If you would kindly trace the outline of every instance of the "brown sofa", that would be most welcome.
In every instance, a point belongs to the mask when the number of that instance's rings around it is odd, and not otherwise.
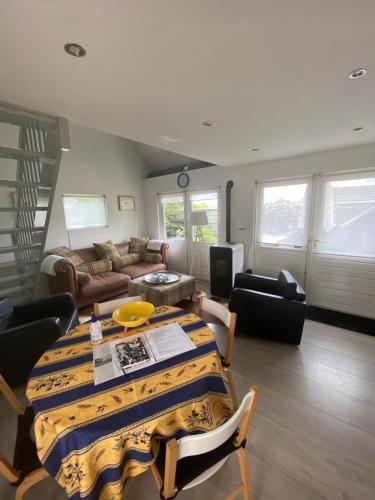
[[[75,298],[79,308],[114,297],[128,291],[128,282],[133,279],[143,276],[152,272],[163,270],[167,269],[167,262],[168,244],[164,243],[158,253],[162,254],[162,259],[161,263],[152,263],[142,261],[122,268],[116,272],[108,272],[96,275],[86,284],[82,286],[78,286],[76,270],[72,262],[68,259],[63,258],[55,263],[54,269],[56,272],[56,276],[48,275],[49,286],[51,294],[55,294],[63,292],[71,292]],[[75,250],[85,263],[96,261],[100,259],[94,247],[91,247]],[[129,243],[122,243],[114,245],[118,248],[120,255],[125,255],[129,253]]]

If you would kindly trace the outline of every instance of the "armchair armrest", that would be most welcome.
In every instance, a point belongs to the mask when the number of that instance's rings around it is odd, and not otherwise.
[[[160,252],[162,256],[162,263],[165,264],[166,267],[168,267],[168,256],[169,244],[165,242],[161,245]]]
[[[47,350],[50,345],[60,337],[63,332],[59,318],[55,318],[50,317],[17,326],[5,331],[0,334],[0,372],[11,386],[25,381],[28,375],[42,354]]]
[[[235,275],[234,288],[239,288],[258,291],[260,292],[278,295],[280,295],[280,288],[278,280],[273,278],[261,276],[253,274],[245,273],[238,273]]]
[[[78,293],[78,283],[77,279],[76,270],[72,262],[68,259],[61,259],[55,263],[54,268],[56,276],[48,275],[48,279],[50,290],[52,294],[56,294],[64,292],[69,292],[75,295]]]
[[[17,317],[21,319],[23,323],[40,320],[42,318],[57,317],[68,312],[74,313],[77,309],[75,301],[71,293],[67,292],[65,293],[57,294],[52,296],[34,300],[24,305],[15,306],[14,310]]]

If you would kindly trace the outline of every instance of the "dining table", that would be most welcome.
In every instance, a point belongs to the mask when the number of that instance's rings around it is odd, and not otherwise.
[[[213,333],[204,321],[192,312],[171,306],[157,306],[148,324],[131,330],[127,333],[108,315],[99,316],[103,333],[103,342],[108,342],[137,333],[145,333],[149,330],[172,323],[178,323],[195,345],[195,349],[99,384],[94,385],[93,346],[90,340],[90,323],[81,324],[57,340],[41,357],[33,369],[28,380],[26,394],[33,407],[34,415],[34,430],[38,456],[42,465],[65,491],[69,499],[117,500],[122,498],[128,480],[148,470],[156,458],[161,440],[183,437],[213,430],[229,419],[233,413],[233,406],[224,382],[222,365]]]

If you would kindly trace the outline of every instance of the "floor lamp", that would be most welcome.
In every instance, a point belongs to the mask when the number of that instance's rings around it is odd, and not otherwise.
[[[192,241],[197,242],[204,243],[204,235],[201,227],[208,225],[208,219],[206,211],[193,211],[190,215],[190,224],[192,228]],[[193,267],[196,259],[196,255],[197,254],[193,253],[192,260],[190,268],[190,276],[192,273]],[[202,246],[200,246],[199,253],[199,265],[201,268],[202,250]],[[193,229],[193,228],[195,228],[195,235]]]

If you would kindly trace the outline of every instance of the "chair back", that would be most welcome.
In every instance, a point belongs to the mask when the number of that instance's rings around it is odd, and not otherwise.
[[[255,408],[255,403],[258,393],[258,389],[255,385],[244,397],[240,406],[230,419],[225,423],[219,427],[211,431],[197,435],[183,437],[177,441],[177,460],[190,456],[198,455],[209,452],[217,448],[230,438],[238,428],[240,428],[237,440],[239,445],[245,438],[250,422],[251,417]]]
[[[231,323],[233,313],[230,312],[227,307],[217,302],[206,297],[201,298],[200,306],[202,310],[209,313],[213,315],[219,319],[224,323],[227,328],[229,328]]]
[[[146,300],[144,294],[136,296],[122,298],[100,303],[94,303],[94,311],[96,316],[112,313],[116,309],[122,305],[126,303],[133,302],[142,301]]]

